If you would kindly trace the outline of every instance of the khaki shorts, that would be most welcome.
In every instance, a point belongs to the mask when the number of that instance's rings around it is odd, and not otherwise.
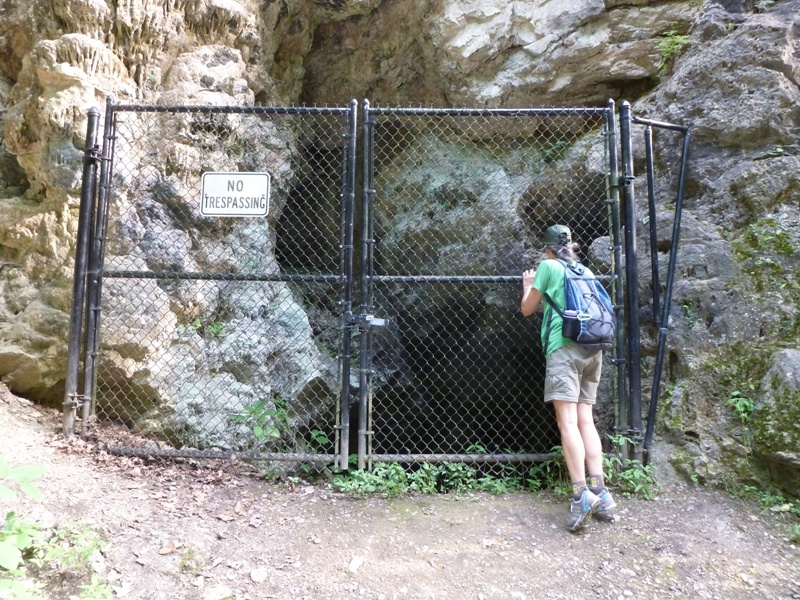
[[[575,343],[571,343],[558,349],[549,355],[546,360],[546,368],[544,396],[544,402],[551,402],[555,400],[580,403],[595,404],[602,368],[602,352],[592,352]]]

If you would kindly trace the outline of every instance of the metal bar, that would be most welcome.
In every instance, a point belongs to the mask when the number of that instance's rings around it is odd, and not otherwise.
[[[282,107],[260,106],[219,106],[197,105],[156,105],[144,104],[138,105],[124,104],[112,105],[113,110],[117,112],[131,112],[142,113],[146,112],[159,113],[190,113],[213,114],[265,114],[298,115],[312,114],[319,115],[347,115],[350,110],[350,107]]]
[[[187,449],[158,449],[154,450],[143,448],[109,448],[108,452],[113,455],[120,456],[151,457],[178,458],[232,459],[260,461],[294,461],[312,463],[334,463],[339,455],[303,453],[271,453],[223,451],[211,451]]]
[[[223,451],[211,451],[184,449],[109,448],[108,452],[115,456],[179,458],[231,459],[247,461],[295,461],[313,463],[334,463],[339,455],[300,453],[271,453]],[[541,462],[557,459],[560,455],[546,453],[532,454],[410,454],[370,455],[369,460],[376,462],[419,463],[441,463],[450,462],[473,463],[518,463]]]
[[[244,281],[277,282],[299,281],[308,282],[340,282],[342,278],[341,274],[329,275],[284,274],[280,273],[260,275],[256,274],[221,273],[164,271],[156,272],[150,271],[104,271],[102,275],[106,278],[141,279],[188,280]]]
[[[375,107],[371,109],[373,114],[397,114],[437,116],[527,116],[535,115],[546,116],[557,116],[595,114],[602,117],[606,109],[589,107],[581,108],[540,108],[518,109],[492,109],[486,108],[482,109],[470,108],[445,108],[421,107],[417,108],[405,107]]]
[[[362,313],[371,314],[373,295],[372,281],[374,261],[373,221],[374,217],[374,140],[375,132],[372,111],[368,100],[364,100],[363,144],[364,148],[363,158],[362,227],[361,239],[360,308]],[[360,328],[359,340],[360,344],[359,367],[359,400],[358,459],[357,465],[360,470],[368,467],[366,460],[371,439],[370,429],[368,425],[369,420],[370,366],[371,328]]]
[[[632,115],[631,117],[631,121],[636,124],[640,124],[655,127],[673,130],[685,133],[689,132],[688,131],[688,127],[669,123],[646,119],[639,118]]]
[[[624,330],[621,325],[625,316],[622,277],[622,258],[619,189],[619,167],[617,147],[617,128],[615,114],[615,104],[613,100],[609,100],[607,118],[607,141],[608,163],[607,191],[611,224],[613,272],[612,288],[617,324],[615,346],[615,359],[617,382],[617,412],[615,422],[618,429],[623,425],[623,416],[628,414],[628,403],[626,366],[624,358],[626,354]]]
[[[341,236],[342,241],[341,262],[341,277],[344,282],[343,293],[343,310],[341,326],[341,345],[340,362],[341,383],[339,405],[340,432],[339,436],[339,467],[344,470],[348,469],[350,426],[350,360],[352,349],[351,331],[353,290],[353,276],[354,258],[353,254],[355,197],[356,139],[357,104],[354,99],[350,105],[350,110],[345,137],[345,160],[344,187],[342,201],[342,211]]]
[[[376,275],[371,278],[374,283],[387,283],[391,282],[408,283],[514,283],[519,284],[519,275],[481,276],[436,275]],[[612,281],[617,277],[613,275],[603,275],[597,274],[596,279],[606,281]]]
[[[653,303],[654,320],[657,326],[660,325],[659,304],[660,306],[660,287],[657,236],[655,193],[654,174],[654,165],[653,148],[652,129],[649,125],[645,130],[646,167],[648,196],[648,221],[650,237],[651,272],[652,273]]]
[[[669,321],[669,315],[677,258],[681,219],[685,188],[685,184],[691,135],[687,128],[684,136],[675,207],[675,216],[673,227],[667,279],[662,310],[661,321],[662,326],[659,330],[658,344],[647,424],[644,440],[645,461],[647,459],[654,432],[659,387],[663,364],[667,331],[666,325]]]
[[[560,458],[560,455],[543,453],[533,453],[529,454],[405,454],[370,455],[370,460],[374,462],[426,463],[443,463],[450,462],[473,463],[516,463],[543,462]]]
[[[67,363],[65,381],[65,396],[63,404],[62,426],[64,437],[73,436],[77,404],[78,373],[80,362],[80,354],[89,247],[89,236],[93,217],[96,186],[97,158],[97,139],[100,116],[99,110],[94,107],[88,110],[87,129],[84,152],[82,180],[73,282],[73,296],[67,352]]]
[[[99,328],[102,292],[102,267],[104,260],[107,223],[107,207],[114,134],[114,114],[111,108],[112,100],[109,96],[107,101],[99,182],[99,187],[94,218],[94,232],[89,260],[87,290],[87,321],[85,345],[84,374],[84,390],[81,411],[81,435],[88,435],[88,424],[95,398],[96,376],[96,358],[99,352]]]
[[[639,443],[642,429],[641,396],[640,334],[636,236],[636,212],[633,183],[634,179],[633,158],[631,134],[631,108],[629,102],[623,100],[620,111],[621,151],[622,161],[622,186],[625,216],[625,263],[626,283],[628,380],[629,394],[628,435],[634,439],[635,446],[633,450],[635,460],[641,460],[642,450]]]

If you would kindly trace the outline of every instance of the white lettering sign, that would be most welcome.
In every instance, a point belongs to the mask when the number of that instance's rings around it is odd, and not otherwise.
[[[270,187],[270,175],[266,173],[238,172],[207,172],[202,175],[201,186],[201,215],[206,216],[229,217],[262,217],[268,215]]]

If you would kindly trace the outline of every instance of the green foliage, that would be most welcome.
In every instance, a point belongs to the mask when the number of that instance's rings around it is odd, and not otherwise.
[[[223,339],[228,335],[225,329],[225,324],[219,321],[204,322],[200,318],[196,318],[191,324],[191,328],[200,333],[216,338]]]
[[[738,497],[755,502],[769,515],[786,523],[786,531],[787,539],[794,544],[800,542],[800,503],[787,501],[785,497],[779,493],[749,485],[735,484],[727,488],[729,492]]]
[[[312,444],[318,447],[323,447],[329,445],[331,441],[325,432],[317,429],[312,429],[309,433],[310,440]]]
[[[42,582],[53,580],[63,581],[70,575],[80,580],[89,576],[89,560],[94,553],[102,547],[102,543],[94,531],[71,521],[51,531],[43,531],[35,524],[20,518],[13,510],[6,516],[0,534],[0,595],[8,591],[15,600],[41,600],[40,592],[44,587]],[[25,466],[10,468],[0,458],[0,496],[5,500],[15,501],[17,496],[12,486],[36,500],[41,500],[41,494],[32,481],[44,474],[45,468],[37,466]],[[70,595],[69,600],[111,600],[111,589],[99,580],[96,575],[92,575],[89,583],[76,585],[81,591],[80,595]]]
[[[15,487],[20,491],[37,501],[41,499],[41,495],[37,487],[30,482],[38,478],[45,472],[45,468],[40,466],[26,466],[8,467],[3,459],[0,457],[0,499],[11,502],[16,501],[16,494],[11,487]]]
[[[686,322],[688,328],[691,329],[697,321],[697,315],[695,310],[691,302],[687,302],[682,306]]]
[[[625,495],[639,495],[647,499],[652,499],[657,487],[653,465],[644,465],[641,461],[628,458],[624,459],[618,454],[604,455],[604,470],[607,483],[619,489]],[[609,439],[616,448],[634,445],[634,440],[622,435],[608,435]]]
[[[800,523],[790,525],[787,530],[787,535],[790,542],[795,543],[795,544],[800,543]]]
[[[571,145],[570,141],[563,139],[547,142],[543,148],[543,155],[545,163],[550,163],[563,158]]]
[[[395,463],[379,463],[370,471],[365,470],[351,469],[345,473],[336,474],[332,481],[332,486],[338,491],[363,494],[370,493],[381,493],[389,495],[394,495],[406,492],[408,488],[408,478],[402,466]]]
[[[56,568],[60,571],[67,571],[71,570],[80,571],[88,569],[90,559],[94,553],[102,548],[104,544],[95,531],[79,523],[73,521],[69,521],[53,531],[48,539],[39,545],[35,554],[32,558],[32,563],[41,569],[46,567]]]
[[[652,499],[657,487],[654,472],[652,465],[645,465],[640,461],[632,459],[622,459],[618,456],[604,457],[604,469],[606,476],[606,482],[620,489],[623,494],[634,495],[639,495],[648,500]]]
[[[523,487],[523,479],[514,466],[509,464],[500,465],[500,475],[487,474],[477,480],[478,489],[493,494],[502,494],[520,491]]]
[[[477,467],[461,462],[446,462],[438,465],[425,463],[406,471],[401,464],[393,463],[379,463],[370,471],[352,469],[347,472],[335,474],[331,484],[335,490],[352,493],[379,493],[391,495],[413,492],[426,494],[453,493],[457,494],[472,491],[484,491],[490,493],[499,494],[517,491],[523,488],[522,477],[512,465],[499,465],[499,474],[481,473]]]
[[[571,483],[563,453],[563,448],[560,446],[554,446],[550,452],[554,458],[533,465],[529,468],[528,473],[527,485],[529,489],[536,491],[542,489],[554,489],[558,495],[565,495],[571,492]]]
[[[676,56],[684,47],[688,46],[691,42],[688,35],[680,35],[674,27],[678,24],[673,22],[669,24],[673,28],[664,32],[661,37],[656,46],[657,50],[661,53],[661,60],[658,66],[659,69],[664,69],[674,56]]]
[[[426,494],[434,494],[438,493],[439,468],[432,464],[428,463],[424,463],[415,471],[409,473],[408,478],[410,491]]]
[[[760,293],[777,291],[795,296],[800,292],[800,276],[792,270],[788,270],[777,260],[772,257],[793,256],[799,251],[793,244],[791,235],[773,218],[762,218],[749,225],[743,234],[731,242],[731,246],[742,263],[743,270],[750,275],[756,291]],[[796,332],[788,331],[789,336],[794,336]]]
[[[755,409],[755,400],[751,397],[755,391],[755,385],[752,381],[748,381],[745,385],[745,391],[736,390],[732,391],[727,401],[727,405],[731,407],[739,420],[743,425],[747,424]]]
[[[720,347],[712,354],[708,356],[704,366],[714,384],[708,391],[712,398],[725,403],[732,397],[730,390],[735,390],[743,391],[743,395],[750,397],[754,394],[755,386],[754,382],[761,381],[766,373],[769,366],[769,358],[773,351],[772,347],[763,347],[740,341],[729,345]]]
[[[37,526],[20,519],[14,511],[7,513],[4,526],[0,531],[0,569],[15,575],[22,575],[20,568],[24,562],[24,556],[28,554],[40,532]]]
[[[19,519],[13,510],[6,515],[5,523],[0,531],[0,569],[16,575],[20,574],[19,568],[23,563],[23,555],[32,547],[34,538],[39,534],[37,527]],[[36,500],[41,500],[41,495],[38,489],[32,482],[43,474],[45,469],[38,466],[28,466],[8,467],[4,460],[0,457],[0,498],[6,501],[13,502],[18,498],[14,488]]]
[[[236,423],[241,423],[251,428],[254,436],[259,442],[267,442],[277,440],[290,431],[290,420],[288,416],[288,403],[281,396],[272,400],[271,407],[263,400],[259,400],[246,407],[242,412],[230,415],[229,419]]]

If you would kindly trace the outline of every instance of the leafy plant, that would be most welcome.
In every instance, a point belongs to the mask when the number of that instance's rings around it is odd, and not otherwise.
[[[190,325],[192,329],[202,334],[204,333],[213,337],[223,339],[228,335],[225,329],[225,323],[218,321],[214,321],[206,323],[199,318],[195,318]]]
[[[661,59],[658,66],[659,70],[665,68],[672,58],[678,54],[682,49],[691,43],[688,35],[680,35],[674,27],[676,22],[669,23],[673,28],[664,32],[656,46],[657,50],[661,53]]]
[[[571,483],[565,461],[563,455],[563,448],[560,446],[554,446],[550,452],[556,456],[554,458],[531,466],[528,471],[528,477],[527,484],[528,488],[534,491],[541,489],[553,488],[558,495],[567,495],[567,490],[571,490]]]
[[[747,424],[753,413],[755,408],[755,402],[750,396],[749,392],[747,396],[744,391],[735,390],[730,393],[730,396],[727,402],[728,406],[732,408],[734,412],[743,425]],[[754,386],[753,382],[749,382],[749,388],[752,393]]]
[[[229,416],[231,421],[251,427],[254,436],[258,441],[265,442],[281,438],[284,433],[289,431],[288,403],[281,397],[273,398],[271,407],[263,400],[259,400],[246,407],[240,412]]]
[[[442,491],[460,493],[476,489],[476,479],[477,471],[474,466],[458,462],[446,462],[441,465],[441,487]]]
[[[619,454],[604,455],[604,471],[607,482],[619,488],[623,494],[639,495],[647,499],[652,499],[657,487],[653,465],[644,465],[641,461],[628,458],[623,459]],[[609,435],[608,437],[615,448],[633,445],[635,441],[623,435]]]
[[[23,553],[27,552],[32,545],[34,539],[38,533],[37,527],[19,519],[13,510],[6,515],[6,520],[0,532],[0,569],[16,574],[23,562]],[[14,488],[36,500],[41,500],[41,493],[32,482],[44,473],[44,467],[36,466],[26,466],[8,467],[4,460],[0,457],[0,499],[13,502],[18,498]]]
[[[311,443],[319,447],[328,446],[331,442],[331,441],[325,432],[318,429],[313,429],[309,431],[309,435]]]
[[[776,517],[780,519],[790,519],[795,522],[789,524],[786,529],[787,539],[791,542],[796,543],[800,542],[800,507],[800,503],[794,502],[789,502],[780,494],[750,485],[742,485],[736,484],[732,488],[728,488],[729,492],[739,497],[757,502],[763,509]]]
[[[391,495],[402,493],[408,490],[408,478],[402,466],[395,463],[378,463],[372,471],[360,470],[351,470],[346,474],[335,475],[332,484],[335,489],[345,492],[358,493],[383,493]]]
[[[42,580],[57,579],[63,581],[69,574],[81,579],[87,577],[90,557],[104,545],[94,531],[77,523],[71,522],[46,532],[37,525],[21,518],[12,510],[7,514],[0,533],[0,594],[8,591],[15,600],[41,600]],[[41,493],[32,482],[44,473],[44,467],[32,466],[9,467],[0,458],[0,498],[14,502],[17,497],[15,489],[37,500],[41,500]],[[93,574],[89,583],[76,585],[81,591],[80,595],[69,595],[70,600],[107,600],[111,598],[111,589]]]
[[[522,489],[522,477],[517,472],[515,467],[509,464],[505,464],[500,466],[501,474],[498,476],[487,474],[477,480],[477,486],[479,490],[490,493],[497,494],[503,494],[518,491]]]
[[[631,494],[640,495],[646,499],[652,499],[656,488],[656,482],[652,465],[645,465],[640,461],[632,459],[621,460],[614,456],[606,467],[607,481],[622,489],[624,494]]]
[[[423,463],[419,468],[408,475],[409,489],[411,491],[427,494],[434,494],[438,492],[438,481],[440,473],[440,469],[435,465],[428,463]]]

